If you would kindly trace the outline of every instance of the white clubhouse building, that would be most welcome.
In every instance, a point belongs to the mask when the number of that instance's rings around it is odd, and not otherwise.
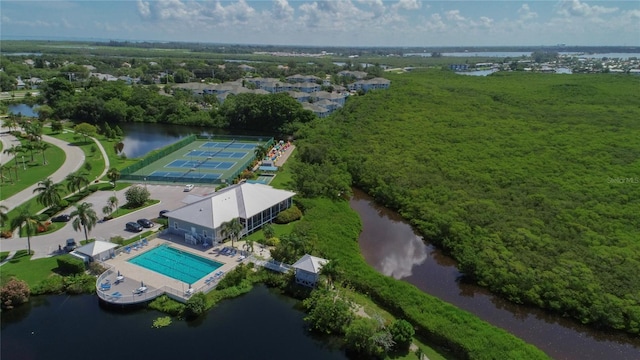
[[[180,236],[184,236],[186,241],[195,244],[215,244],[224,240],[221,234],[221,225],[235,218],[239,219],[244,228],[240,235],[244,236],[260,229],[263,224],[272,222],[280,212],[292,206],[292,198],[296,193],[288,191],[276,189],[270,186],[261,184],[244,183],[230,186],[212,194],[196,200],[182,207],[164,214],[169,220],[169,232]]]

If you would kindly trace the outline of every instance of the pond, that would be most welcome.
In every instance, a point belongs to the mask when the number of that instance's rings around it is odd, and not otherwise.
[[[25,104],[11,104],[13,105],[8,105],[8,111],[10,114],[14,114],[16,115],[21,114],[22,116],[31,117],[38,117],[37,110],[37,106],[33,106]]]
[[[69,296],[65,295],[39,297],[32,299],[30,304],[11,311],[3,311],[1,321],[2,343],[0,359],[63,359],[86,358],[111,360],[119,358],[166,359],[174,358],[207,359],[299,359],[303,357],[307,360],[346,359],[344,352],[323,341],[314,338],[307,332],[303,321],[304,313],[296,308],[297,301],[278,294],[263,286],[258,286],[250,292],[238,298],[222,302],[200,319],[190,322],[174,319],[172,324],[164,328],[152,328],[153,321],[164,314],[152,310],[124,311],[107,310],[99,306],[96,295]]]
[[[431,245],[427,243],[396,213],[376,204],[371,197],[356,189],[350,203],[351,207],[359,214],[363,224],[363,230],[359,238],[360,249],[367,263],[383,274],[411,283],[424,292],[474,314],[482,319],[515,335],[539,348],[555,359],[640,359],[640,339],[622,334],[610,334],[598,331],[574,322],[568,319],[546,313],[542,310],[514,304],[492,294],[479,286],[461,281],[461,274],[456,267],[456,262]]]

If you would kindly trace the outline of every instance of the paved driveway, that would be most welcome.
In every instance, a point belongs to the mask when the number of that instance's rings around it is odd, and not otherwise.
[[[146,185],[151,195],[151,199],[160,200],[160,203],[109,221],[98,223],[89,234],[89,238],[94,238],[98,240],[108,240],[112,237],[120,235],[126,239],[138,236],[138,234],[126,231],[125,224],[130,221],[135,221],[141,218],[156,219],[160,210],[174,210],[186,204],[181,201],[188,195],[204,195],[214,192],[215,186],[208,187],[197,185],[192,192],[183,192],[184,185]],[[77,242],[84,239],[84,231],[74,231],[70,221],[64,227],[53,233],[34,237],[31,238],[31,248],[35,253],[32,259],[46,257],[56,254],[58,250],[58,245],[64,246],[65,240],[69,238],[75,238]],[[106,191],[98,191],[83,200],[92,203],[97,215],[101,218],[104,216],[102,209],[106,204],[109,197],[114,195],[114,192]],[[15,251],[27,248],[27,238],[16,238],[0,240],[0,251]],[[126,188],[115,193],[122,206],[126,201],[125,196]],[[76,208],[72,206],[64,212],[68,214]]]

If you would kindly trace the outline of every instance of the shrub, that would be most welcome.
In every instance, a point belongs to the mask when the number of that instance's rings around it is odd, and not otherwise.
[[[206,309],[206,296],[202,293],[196,293],[188,300],[185,306],[184,312],[185,318],[190,319],[197,317],[204,313]]]
[[[89,293],[95,290],[95,277],[90,275],[84,274],[76,274],[76,275],[64,277],[63,279],[64,281],[65,291],[70,294],[74,294]]]
[[[297,207],[296,206],[292,206],[292,207],[283,211],[279,213],[275,219],[275,223],[281,224],[285,224],[301,219],[302,215],[302,214],[301,210]]]
[[[155,328],[159,328],[169,326],[171,323],[172,322],[170,317],[168,316],[164,316],[166,317],[160,317],[155,320],[154,321],[152,327]]]
[[[64,281],[63,277],[57,274],[53,274],[43,280],[32,289],[32,295],[52,294],[56,294],[64,292]]]
[[[321,289],[313,290],[310,297],[303,301],[303,306],[308,310],[308,315],[303,319],[310,324],[311,329],[326,334],[343,334],[354,318],[356,318],[348,303],[331,292]]]
[[[39,214],[35,216],[36,219],[40,221],[47,221],[49,217],[47,214],[43,213],[41,214]]]
[[[278,246],[280,243],[280,239],[276,237],[273,237],[266,240],[265,243],[268,246]]]
[[[250,269],[246,266],[244,264],[240,264],[240,265],[223,277],[223,278],[217,286],[219,289],[223,289],[239,285],[248,277],[250,273]]]
[[[137,186],[131,186],[125,193],[125,197],[127,200],[127,205],[126,203],[127,208],[137,208],[143,206],[145,202],[149,200],[150,196],[149,192],[145,187]]]
[[[93,275],[97,275],[101,274],[106,271],[106,269],[101,263],[97,262],[91,262],[89,265],[89,272]]]
[[[0,290],[0,294],[1,306],[6,309],[11,309],[15,306],[25,303],[29,300],[30,290],[26,282],[15,278],[11,278]]]
[[[368,358],[382,358],[384,354],[384,350],[382,346],[380,346],[376,340],[379,338],[378,324],[375,320],[367,318],[357,318],[346,328],[345,337],[345,345],[349,350],[353,351],[359,355]]]
[[[70,255],[64,255],[57,258],[58,269],[60,273],[65,274],[79,274],[85,272],[85,265],[83,261],[77,258]]]
[[[152,301],[149,305],[150,308],[159,311],[175,316],[178,316],[182,314],[185,308],[185,305],[177,301],[172,299],[165,295],[162,295]]]
[[[390,326],[389,330],[395,343],[395,349],[400,351],[404,351],[408,350],[415,332],[414,328],[410,323],[405,320],[401,319],[396,319]]]
[[[118,235],[110,238],[110,242],[120,245],[123,245],[125,240],[123,237]]]
[[[5,238],[12,238],[13,236],[13,231],[9,230],[4,230],[0,232],[0,237]]]

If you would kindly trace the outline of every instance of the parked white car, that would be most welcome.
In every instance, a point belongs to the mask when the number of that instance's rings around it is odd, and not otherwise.
[[[193,184],[186,184],[184,188],[184,192],[191,192],[189,191],[193,190],[194,186]]]

